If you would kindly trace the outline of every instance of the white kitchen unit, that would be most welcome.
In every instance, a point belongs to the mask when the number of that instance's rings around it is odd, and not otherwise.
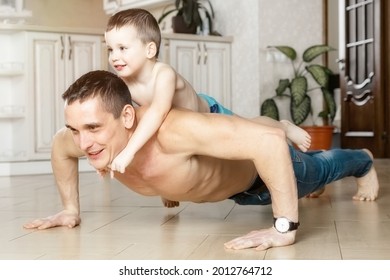
[[[28,32],[27,39],[29,64],[29,72],[35,74],[29,79],[30,89],[34,90],[34,95],[29,97],[31,102],[34,106],[33,110],[34,122],[31,123],[31,127],[34,127],[33,135],[35,135],[35,145],[30,147],[30,158],[35,159],[46,159],[50,155],[51,145],[51,140],[56,131],[64,126],[63,111],[64,104],[62,100],[61,95],[69,86],[73,82],[83,74],[91,70],[101,69],[101,37],[93,35],[86,35],[63,33]]]
[[[174,67],[194,88],[199,93],[204,93],[213,97],[226,107],[231,109],[231,49],[232,37],[205,36],[182,34],[163,34],[160,55],[160,60]]]
[[[0,25],[0,133],[0,176],[21,174],[50,173],[50,154],[52,138],[56,131],[64,125],[62,94],[73,81],[88,71],[107,68],[107,58],[102,56],[103,36],[103,31],[62,30],[42,27],[15,25]]]
[[[174,1],[170,0],[103,0],[103,7],[106,13],[110,15],[113,14],[118,11],[133,8],[142,8],[146,9],[155,8],[161,7],[165,5],[174,4]]]

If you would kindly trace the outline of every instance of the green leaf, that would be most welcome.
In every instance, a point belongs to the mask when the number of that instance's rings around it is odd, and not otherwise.
[[[188,3],[184,3],[187,1],[183,1],[182,11],[183,11],[182,15],[185,23],[186,23],[187,26],[190,26],[191,24],[195,19],[196,15],[194,12],[196,8],[194,5],[193,1],[188,1]]]
[[[297,56],[296,52],[292,47],[286,46],[271,46],[273,47],[277,49],[277,50],[281,52],[285,55],[291,60],[293,61],[295,60]]]
[[[325,88],[321,88],[323,95],[323,97],[325,102],[326,112],[326,116],[330,115],[329,116],[332,122],[333,122],[334,118],[335,118],[337,106],[332,92]]]
[[[298,76],[292,80],[291,85],[290,84],[292,102],[294,106],[297,106],[301,104],[306,96],[307,96],[307,90],[308,86],[307,85],[307,81],[306,77],[302,76]]]
[[[326,67],[320,65],[314,64],[313,65],[307,66],[306,69],[312,76],[315,81],[322,87],[326,88],[328,87],[329,77],[328,71]]]
[[[302,57],[304,62],[310,62],[317,57],[327,52],[335,50],[335,49],[329,46],[325,45],[314,45],[305,50]]]
[[[213,7],[210,1],[211,0],[204,0],[203,4],[202,2],[198,2],[198,9],[203,9],[205,13],[207,13],[212,17],[210,18],[214,18],[215,15]],[[207,6],[205,5],[206,3],[207,5]]]
[[[290,104],[290,111],[293,122],[297,125],[303,123],[308,116],[311,111],[311,100],[309,96],[307,94],[299,105],[294,105],[294,103],[292,101]]]
[[[176,10],[177,9],[181,8],[180,7],[180,3],[181,5],[182,0],[176,0],[175,3]]]
[[[290,82],[289,79],[281,79],[280,81],[279,79],[279,84],[277,90],[276,88],[276,92],[277,96],[282,96],[286,89],[290,86]]]
[[[272,98],[269,98],[264,101],[261,107],[261,116],[267,116],[271,118],[279,121],[279,114],[277,106],[275,102]]]
[[[167,16],[173,12],[177,11],[176,7],[175,9],[172,9],[168,11],[163,13],[159,18],[158,20],[158,24],[160,24]]]

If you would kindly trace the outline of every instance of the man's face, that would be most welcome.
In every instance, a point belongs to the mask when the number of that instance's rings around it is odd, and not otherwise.
[[[105,169],[112,161],[115,157],[126,145],[128,141],[128,133],[124,125],[122,117],[115,119],[113,115],[109,113],[100,105],[101,103],[100,98],[91,98],[81,103],[77,101],[65,106],[65,115],[66,125],[72,132],[75,143],[86,155],[90,163],[95,169],[100,170]]]

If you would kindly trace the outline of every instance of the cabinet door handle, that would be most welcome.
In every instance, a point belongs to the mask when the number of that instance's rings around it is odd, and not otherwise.
[[[168,40],[166,40],[163,45],[164,46],[163,51],[164,49],[164,55],[163,59],[165,63],[166,62],[168,63],[170,60],[170,45]]]
[[[199,43],[197,44],[198,50],[198,57],[197,64],[199,65],[201,61],[201,48]]]
[[[71,60],[72,56],[72,43],[70,35],[68,38],[69,46],[69,54],[68,59]]]
[[[61,61],[64,57],[64,41],[63,36],[60,36],[61,48]]]
[[[208,51],[206,45],[206,43],[204,43],[204,64],[207,64],[208,55]]]

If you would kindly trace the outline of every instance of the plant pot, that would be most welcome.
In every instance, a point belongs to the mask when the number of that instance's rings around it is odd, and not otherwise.
[[[184,19],[181,15],[177,15],[173,17],[172,18],[172,28],[175,34],[176,33],[181,33],[192,34],[196,34],[197,30],[197,26],[194,24],[193,23],[189,26],[188,27],[184,21]]]
[[[309,150],[327,150],[331,149],[332,145],[332,140],[333,136],[334,126],[302,126],[303,129],[309,133],[312,139],[311,140],[311,146]]]

